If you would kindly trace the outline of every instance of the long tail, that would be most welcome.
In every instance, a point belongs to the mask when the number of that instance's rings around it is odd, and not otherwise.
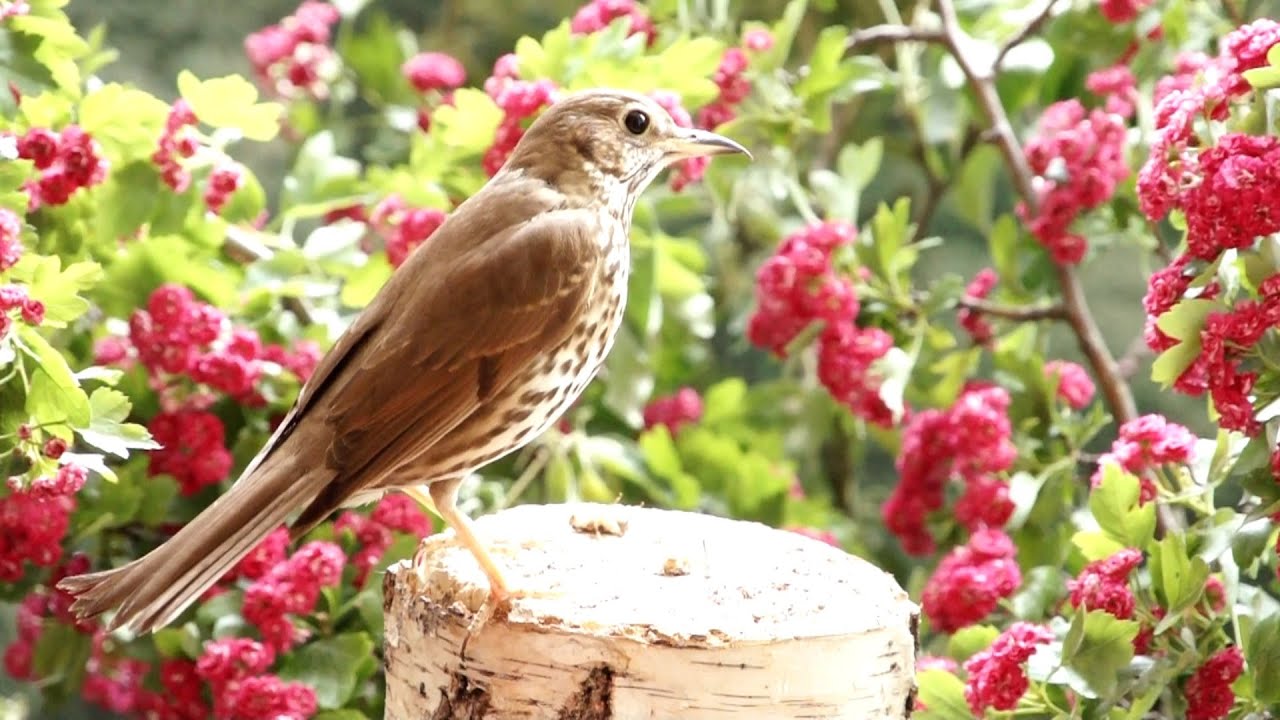
[[[71,609],[81,618],[94,617],[116,607],[117,611],[106,628],[110,631],[123,627],[137,636],[168,625],[295,510],[311,501],[329,479],[329,471],[322,467],[301,468],[277,452],[258,467],[251,466],[240,480],[171,538],[146,555],[116,569],[64,578],[57,586],[76,597]]]

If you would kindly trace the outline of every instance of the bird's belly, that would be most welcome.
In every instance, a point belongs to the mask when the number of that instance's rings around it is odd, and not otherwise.
[[[425,463],[414,463],[419,474],[414,483],[453,477],[471,472],[525,446],[551,427],[574,403],[597,374],[613,345],[622,317],[623,297],[603,303],[602,311],[594,321],[586,321],[564,342],[533,361],[515,380],[460,426],[431,452],[432,457]],[[424,464],[432,469],[425,478],[420,474]],[[397,477],[388,484],[396,485],[409,479]]]

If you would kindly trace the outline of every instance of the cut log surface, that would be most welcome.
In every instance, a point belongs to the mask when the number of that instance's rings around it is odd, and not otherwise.
[[[477,526],[517,596],[495,610],[487,603],[488,585],[474,559],[447,533],[425,539],[417,560],[392,565],[385,579],[386,720],[545,718],[595,720],[654,718],[909,718],[914,694],[917,608],[891,576],[862,560],[813,539],[762,525],[691,513],[608,505],[523,505],[478,519]]]

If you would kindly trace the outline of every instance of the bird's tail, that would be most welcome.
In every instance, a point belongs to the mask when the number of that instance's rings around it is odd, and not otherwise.
[[[329,479],[329,471],[322,467],[301,470],[305,475],[286,480],[287,475],[301,469],[276,452],[259,467],[252,467],[226,492],[168,540],[149,553],[119,568],[64,578],[57,586],[75,597],[71,610],[84,619],[118,608],[107,627],[109,632],[122,627],[137,635],[165,627],[299,507],[311,501]]]

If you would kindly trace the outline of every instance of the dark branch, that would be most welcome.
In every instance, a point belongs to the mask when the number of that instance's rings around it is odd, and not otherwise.
[[[1002,45],[993,63],[994,70],[998,72],[1003,62],[1010,51],[1024,42],[1041,28],[1050,17],[1053,8],[1057,0],[1046,0],[1042,8],[1016,33]]]
[[[964,308],[998,318],[1024,322],[1044,320],[1064,320],[1069,318],[1066,307],[1060,304],[1029,306],[1009,306],[996,304],[966,296],[957,301],[959,305]]]
[[[915,41],[931,43],[943,43],[945,39],[941,31],[934,29],[919,28],[902,25],[890,24],[883,24],[866,28],[853,32],[849,37],[846,43],[846,49],[851,50],[857,47],[888,42],[902,42]]]
[[[963,50],[961,32],[952,0],[938,0],[937,6],[942,22],[944,42],[962,70],[988,123],[993,140],[1002,154],[1021,199],[1033,213],[1038,206],[1038,198],[1033,186],[1034,177],[994,86],[994,68],[978,68],[971,57]],[[1109,408],[1117,423],[1123,424],[1138,416],[1132,394],[1107,346],[1086,299],[1083,287],[1073,266],[1057,265],[1055,269],[1061,290],[1067,321],[1072,328],[1081,349],[1098,379]]]

